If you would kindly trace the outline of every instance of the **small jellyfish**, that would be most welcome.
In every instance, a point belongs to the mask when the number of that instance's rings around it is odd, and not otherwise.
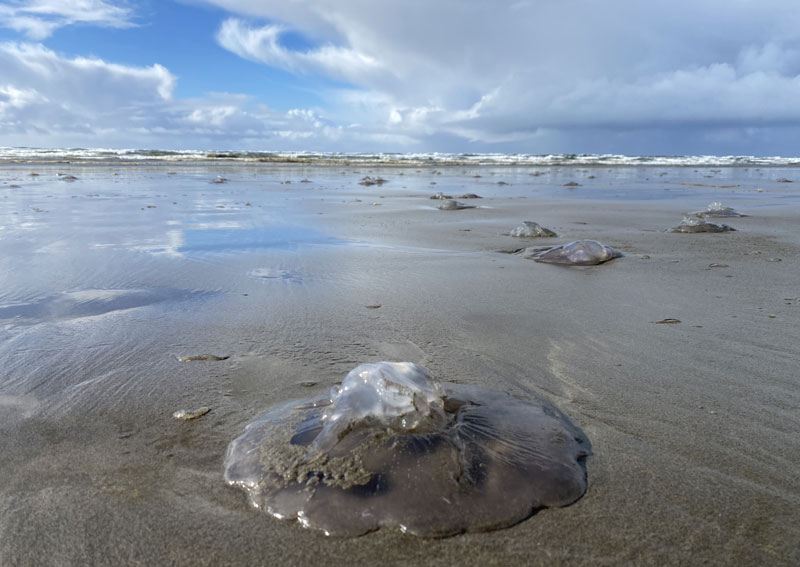
[[[380,177],[374,178],[370,176],[364,176],[359,182],[360,185],[367,186],[371,186],[376,185],[381,186],[389,181],[385,179]]]
[[[510,236],[517,237],[555,237],[558,235],[549,229],[543,227],[537,223],[532,221],[523,221],[521,225],[517,227],[510,232]]]
[[[721,218],[730,217],[744,217],[748,216],[737,211],[730,207],[723,206],[721,202],[714,202],[709,204],[705,210],[699,211],[692,213],[694,216],[702,218],[711,217]]]
[[[579,240],[567,244],[544,248],[532,248],[524,251],[524,257],[539,262],[570,265],[596,265],[623,256],[622,252],[593,240]]]
[[[690,233],[713,232],[720,232],[735,231],[735,229],[725,224],[719,224],[708,222],[701,218],[686,216],[678,226],[668,229],[667,232],[678,233]]]
[[[542,507],[568,506],[586,492],[585,457],[592,452],[584,434],[559,410],[543,399],[521,400],[504,392],[481,387],[437,382],[429,377],[427,369],[412,363],[383,362],[360,365],[326,395],[279,405],[249,425],[243,434],[230,444],[225,461],[225,481],[246,491],[253,506],[279,519],[298,520],[303,526],[336,536],[357,536],[386,526],[419,536],[442,537],[466,531],[485,531],[506,527],[524,520]]]
[[[446,200],[440,205],[437,208],[444,211],[465,209],[476,208],[475,206],[471,205],[467,205],[455,200]]]

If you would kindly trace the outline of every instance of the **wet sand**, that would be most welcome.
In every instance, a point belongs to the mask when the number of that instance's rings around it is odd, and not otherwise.
[[[329,565],[576,565],[631,564],[790,565],[800,563],[800,486],[796,481],[799,442],[800,246],[800,183],[777,183],[778,178],[800,179],[800,171],[783,169],[595,168],[505,168],[389,168],[240,166],[108,166],[0,166],[0,361],[0,565],[170,564],[179,565],[306,565],[324,560]],[[223,484],[222,463],[227,445],[249,423],[274,405],[324,392],[362,361],[405,360],[425,365],[438,379],[548,397],[587,433],[592,445],[586,494],[572,506],[542,510],[511,529],[424,540],[386,529],[354,539],[334,539],[248,508],[246,494]],[[623,251],[627,256],[595,267],[573,268],[535,263],[497,250],[562,243],[589,237]],[[669,234],[685,212],[703,209],[716,200],[752,216],[726,220],[737,232],[717,234]],[[440,211],[428,196],[440,191],[456,196],[471,192],[484,196],[474,209]],[[555,239],[517,239],[506,234],[527,219],[558,232]],[[178,421],[174,411],[212,408],[198,419]],[[357,184],[366,175],[388,179],[382,187]],[[230,358],[181,362],[177,358],[203,354]],[[58,172],[79,178],[64,182]]]

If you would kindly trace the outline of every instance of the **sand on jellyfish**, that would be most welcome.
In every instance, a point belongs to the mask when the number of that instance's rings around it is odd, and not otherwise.
[[[244,433],[230,444],[225,461],[225,482],[244,489],[253,505],[277,518],[299,521],[302,525],[336,536],[356,536],[387,526],[420,536],[441,537],[468,531],[484,531],[506,527],[522,521],[541,508],[568,505],[580,498],[588,487],[584,458],[592,452],[584,433],[553,405],[544,399],[520,399],[505,392],[477,386],[439,382],[432,379],[425,368],[412,363],[382,362],[360,365],[327,394],[280,405],[248,425]]]

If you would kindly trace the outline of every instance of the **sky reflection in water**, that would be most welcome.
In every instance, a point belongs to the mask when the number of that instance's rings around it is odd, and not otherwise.
[[[263,249],[273,249],[289,251],[297,249],[300,245],[317,244],[327,245],[340,244],[344,241],[326,236],[313,229],[297,226],[263,226],[261,227],[234,229],[190,228],[183,231],[183,243],[176,250],[187,254],[209,252],[224,252],[251,251]]]

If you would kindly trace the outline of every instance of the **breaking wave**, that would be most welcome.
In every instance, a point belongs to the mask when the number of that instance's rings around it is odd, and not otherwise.
[[[428,165],[561,166],[594,166],[617,167],[653,166],[674,167],[787,167],[800,166],[800,157],[712,156],[708,155],[690,156],[633,156],[614,154],[540,154],[462,153],[372,153],[236,151],[129,149],[0,147],[0,163],[30,163],[99,162],[103,163],[168,162],[210,162],[227,161],[240,162],[299,163],[311,165],[420,166]]]

